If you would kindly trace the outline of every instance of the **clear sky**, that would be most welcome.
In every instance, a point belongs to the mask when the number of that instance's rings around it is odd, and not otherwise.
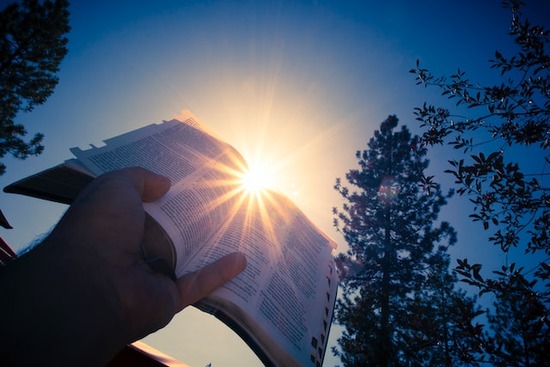
[[[17,118],[31,132],[45,132],[45,151],[41,156],[23,161],[6,160],[8,173],[0,177],[1,186],[71,158],[69,147],[82,147],[148,124],[174,118],[183,109],[190,109],[210,128],[237,148],[250,163],[266,165],[275,171],[277,187],[284,191],[321,227],[345,248],[344,242],[332,228],[331,208],[341,204],[338,195],[333,189],[334,180],[355,166],[354,152],[365,147],[373,132],[389,114],[395,114],[414,132],[419,132],[414,120],[413,108],[436,97],[438,91],[416,86],[412,75],[408,74],[417,59],[436,72],[450,74],[459,67],[468,72],[472,80],[486,81],[498,75],[487,64],[496,49],[506,52],[512,43],[507,35],[510,17],[498,0],[352,1],[234,1],[99,0],[95,1],[72,1],[69,52],[61,67],[60,83],[45,105]],[[219,322],[190,309],[177,316],[169,327],[146,339],[151,345],[193,366],[254,366],[260,363],[247,348]],[[20,249],[53,226],[66,207],[33,199],[0,193],[1,209],[15,229],[0,233],[15,249]],[[440,218],[449,221],[458,229],[459,242],[453,251],[457,257],[470,257],[472,261],[501,263],[506,260],[479,234],[481,228],[470,224],[463,200],[452,200]],[[529,15],[532,20],[542,22],[550,12],[550,1],[530,0],[539,7]],[[451,181],[441,173],[449,156],[431,155],[433,170],[444,183]],[[337,363],[328,350],[325,365],[331,366]]]

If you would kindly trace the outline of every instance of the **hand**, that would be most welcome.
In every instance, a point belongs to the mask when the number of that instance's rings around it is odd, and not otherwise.
[[[46,240],[26,256],[10,265],[0,276],[0,285],[5,280],[18,284],[16,288],[37,289],[36,294],[18,300],[27,316],[38,318],[37,323],[27,331],[30,335],[18,335],[23,338],[33,338],[31,333],[42,333],[42,343],[49,344],[49,340],[56,343],[44,347],[57,347],[61,349],[57,358],[72,356],[73,361],[88,360],[91,354],[96,355],[98,363],[105,363],[124,345],[140,338],[166,325],[175,313],[205,296],[224,283],[237,275],[244,269],[246,262],[243,255],[238,253],[227,256],[195,273],[184,275],[175,282],[165,275],[153,272],[140,257],[140,247],[143,236],[145,216],[142,201],[155,201],[166,193],[171,185],[168,179],[139,168],[131,168],[104,175],[93,181],[76,200]],[[66,335],[48,340],[48,334]],[[54,322],[43,320],[53,317]],[[21,267],[27,271],[18,271]],[[21,298],[23,292],[17,292]]]

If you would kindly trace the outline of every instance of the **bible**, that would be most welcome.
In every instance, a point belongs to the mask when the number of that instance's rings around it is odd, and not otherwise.
[[[7,186],[4,191],[69,204],[93,177],[125,167],[139,166],[170,178],[172,185],[168,193],[156,202],[143,204],[147,215],[143,254],[145,259],[163,259],[176,276],[195,271],[225,255],[237,251],[243,252],[247,259],[247,266],[243,273],[194,305],[201,310],[212,314],[236,332],[266,365],[281,366],[321,366],[326,350],[338,285],[338,277],[333,255],[337,244],[316,226],[283,194],[275,190],[256,192],[249,191],[242,185],[242,178],[247,169],[246,161],[234,148],[211,132],[190,112],[182,118],[151,125],[105,140],[103,146],[86,149],[71,148],[75,158]]]

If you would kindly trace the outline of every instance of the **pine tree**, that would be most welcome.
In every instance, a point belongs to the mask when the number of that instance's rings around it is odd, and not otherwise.
[[[469,322],[477,315],[473,301],[454,288],[455,278],[448,273],[449,258],[445,251],[457,241],[455,231],[447,222],[437,222],[440,209],[447,201],[439,186],[431,181],[428,194],[422,189],[424,172],[428,166],[425,149],[418,149],[416,143],[417,137],[412,137],[405,125],[395,132],[398,122],[397,116],[388,116],[368,144],[368,149],[355,153],[360,169],[351,169],[345,177],[356,191],[351,191],[337,178],[335,188],[345,200],[342,209],[334,208],[335,225],[350,246],[348,252],[339,256],[337,260],[344,279],[342,283],[343,295],[337,304],[336,319],[345,329],[339,341],[339,349],[333,349],[345,366],[386,366],[419,365],[453,365],[461,353],[458,345],[464,342],[454,327],[452,317],[462,317],[469,314]]]
[[[58,82],[56,74],[59,70],[59,66],[68,51],[67,46],[68,40],[64,35],[70,30],[68,4],[67,0],[26,0],[10,4],[0,11],[0,158],[8,154],[23,160],[30,155],[39,155],[43,150],[42,142],[43,134],[37,133],[27,142],[23,140],[27,132],[24,126],[14,121],[19,112],[30,112],[36,106],[44,103],[52,93]],[[0,176],[5,172],[5,165],[0,162]]]

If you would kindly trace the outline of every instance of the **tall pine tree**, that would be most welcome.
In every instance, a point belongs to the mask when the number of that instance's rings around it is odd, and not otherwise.
[[[352,169],[345,176],[354,189],[349,189],[337,178],[335,188],[345,200],[342,209],[334,209],[335,225],[342,233],[349,246],[349,251],[339,256],[338,263],[344,278],[342,282],[343,295],[337,304],[336,319],[345,329],[339,341],[339,349],[334,350],[345,366],[455,365],[461,354],[471,355],[470,344],[461,338],[460,328],[455,327],[460,318],[469,318],[467,324],[478,314],[474,308],[474,300],[454,289],[455,277],[448,273],[449,258],[446,249],[457,241],[454,229],[447,222],[438,222],[438,214],[447,201],[438,185],[430,182],[427,194],[423,173],[428,166],[425,149],[418,149],[415,144],[417,137],[413,137],[404,125],[400,131],[394,131],[398,123],[397,116],[388,116],[368,144],[368,149],[355,153],[360,169]]]

